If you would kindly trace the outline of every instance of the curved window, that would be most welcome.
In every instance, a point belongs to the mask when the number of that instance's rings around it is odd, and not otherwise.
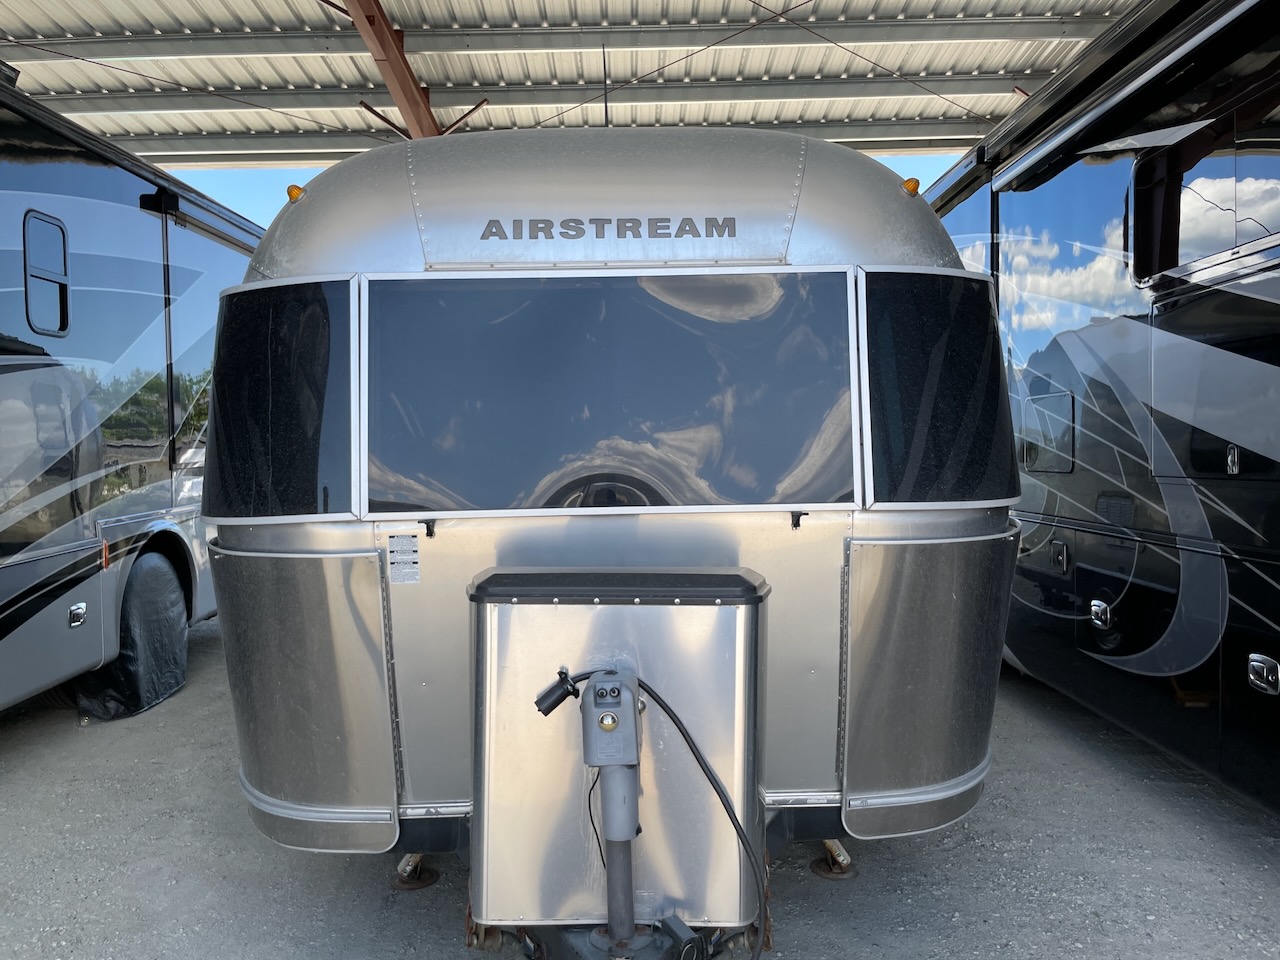
[[[864,274],[874,489],[875,501],[942,503],[964,501],[1008,500],[1018,496],[1019,488],[1007,391],[1003,375],[991,285],[986,279],[948,274],[870,272]]]
[[[369,284],[369,505],[371,511],[451,510],[737,504],[802,504],[852,500],[853,486],[847,274],[843,272],[669,276],[436,279],[374,281]]]
[[[214,517],[305,515],[351,511],[350,336],[350,287],[346,281],[275,286],[232,293],[223,299],[216,335],[203,511]]]

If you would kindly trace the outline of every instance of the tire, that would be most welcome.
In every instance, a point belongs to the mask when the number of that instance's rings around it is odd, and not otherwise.
[[[132,566],[124,589],[121,606],[119,655],[114,661],[79,678],[76,690],[79,709],[91,717],[106,720],[133,715],[148,709],[174,693],[185,683],[188,645],[188,615],[182,583],[172,565],[162,554],[152,552],[140,555]]]

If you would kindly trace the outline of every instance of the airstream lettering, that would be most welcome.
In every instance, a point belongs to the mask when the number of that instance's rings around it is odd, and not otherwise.
[[[692,217],[651,217],[643,218],[611,217],[569,218],[558,221],[540,218],[507,220],[489,219],[481,234],[480,240],[562,239],[571,240],[583,239],[592,231],[595,239],[604,239],[609,228],[617,239],[650,239],[718,237],[736,237],[736,217],[701,217],[701,225]]]
[[[467,134],[382,147],[323,172],[269,229],[242,286],[225,291],[219,323],[205,515],[219,526],[213,565],[242,757],[241,783],[256,824],[279,843],[321,851],[469,851],[475,923],[531,931],[555,955],[606,956],[586,924],[638,949],[636,923],[679,955],[710,954],[716,930],[740,931],[757,920],[764,899],[763,848],[795,838],[890,837],[937,828],[964,816],[982,791],[1017,531],[1008,514],[1019,488],[990,277],[964,270],[937,217],[888,170],[849,149],[792,135],[744,130],[585,130]],[[477,232],[478,209],[512,211]]]

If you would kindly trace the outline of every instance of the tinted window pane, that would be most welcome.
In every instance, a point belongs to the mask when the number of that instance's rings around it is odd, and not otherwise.
[[[344,281],[262,288],[224,297],[216,338],[203,511],[210,516],[279,516],[351,511],[350,475],[349,286]]]
[[[1069,393],[1061,392],[1027,397],[1023,404],[1021,445],[1024,467],[1028,472],[1051,473],[1070,473],[1074,463],[1074,449],[1073,396]]]
[[[851,499],[853,482],[848,326],[847,276],[840,273],[635,278],[451,279],[370,283],[370,506],[371,510],[510,508],[832,502]]]
[[[26,255],[29,268],[60,276],[66,276],[66,240],[63,228],[57,224],[35,216],[28,216],[26,220]]]
[[[1235,159],[1228,143],[1226,148],[1201,159],[1183,173],[1180,200],[1177,263],[1189,263],[1204,257],[1230,248],[1234,245],[1237,217],[1236,202]]]
[[[66,305],[67,301],[67,284],[48,280],[28,275],[26,292],[27,314],[31,326],[40,332],[49,333],[64,333],[67,329]]]
[[[933,502],[1003,499],[1018,496],[1018,486],[1007,392],[1003,377],[990,283],[976,279],[926,274],[868,273],[866,277],[868,359],[875,497],[876,501]]]

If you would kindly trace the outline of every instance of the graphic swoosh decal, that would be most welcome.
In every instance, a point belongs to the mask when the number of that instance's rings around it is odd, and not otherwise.
[[[1180,550],[1179,585],[1174,615],[1164,634],[1150,647],[1136,654],[1116,657],[1090,653],[1095,658],[1135,674],[1151,676],[1172,676],[1187,672],[1205,662],[1218,647],[1227,622],[1229,594],[1226,564],[1220,556],[1192,550]],[[1057,341],[1083,377],[1091,376],[1108,384],[1135,427],[1152,463],[1161,462],[1176,464],[1176,458],[1143,403],[1128,388],[1121,377],[1103,359],[1101,355],[1078,335],[1060,336]],[[1197,490],[1186,478],[1153,476],[1167,506],[1171,530],[1182,546],[1182,539],[1194,537],[1203,542],[1215,541]]]

